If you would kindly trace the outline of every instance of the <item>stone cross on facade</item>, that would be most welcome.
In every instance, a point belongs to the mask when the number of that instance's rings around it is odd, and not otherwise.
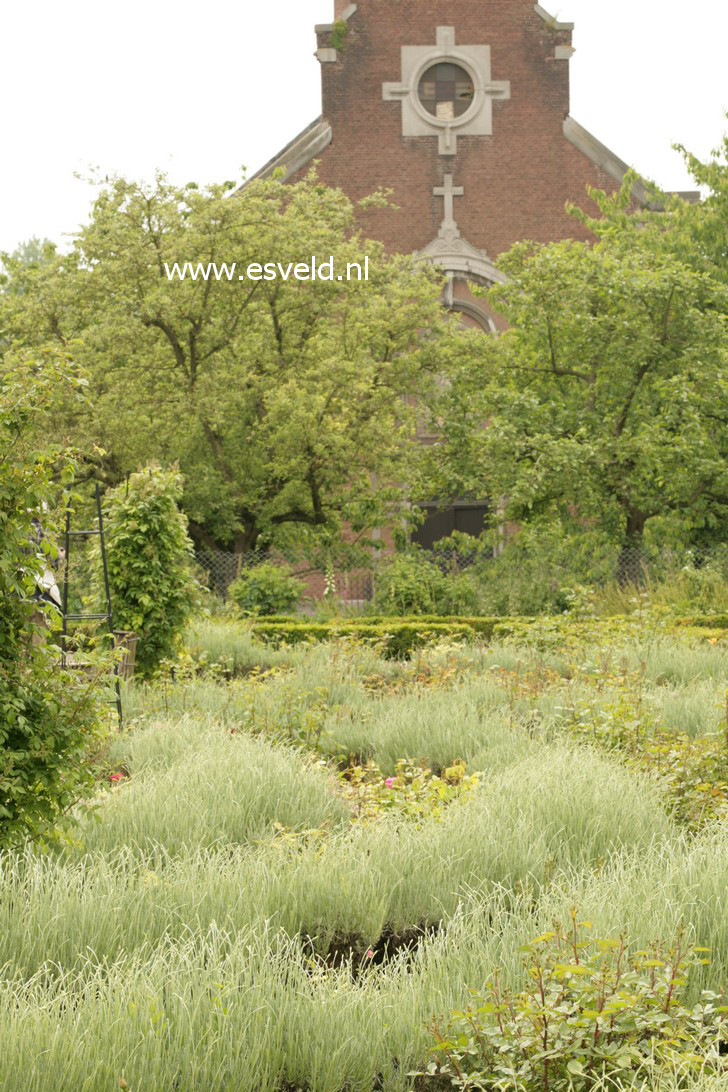
[[[455,198],[464,196],[464,187],[454,185],[453,175],[449,173],[444,175],[442,186],[435,186],[432,192],[434,196],[444,198],[444,216],[437,236],[429,245],[419,252],[420,256],[433,261],[447,271],[448,277],[446,297],[449,307],[453,304],[453,278],[460,276],[475,278],[486,284],[502,282],[504,278],[495,267],[485,251],[477,249],[462,237],[455,218],[454,204]]]
[[[453,177],[450,173],[444,176],[443,187],[434,187],[433,192],[435,196],[444,198],[444,218],[441,225],[441,234],[448,231],[457,230],[457,227],[454,214],[454,198],[464,196],[464,188],[453,186]]]

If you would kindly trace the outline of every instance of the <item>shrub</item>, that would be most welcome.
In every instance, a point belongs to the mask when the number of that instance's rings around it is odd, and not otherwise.
[[[150,676],[164,658],[172,656],[181,632],[194,604],[195,586],[191,573],[192,545],[187,533],[187,521],[177,506],[183,490],[180,473],[151,466],[130,476],[127,482],[108,492],[103,503],[109,581],[115,625],[119,628],[134,631],[139,637],[136,663],[138,672],[144,677]],[[103,586],[100,550],[97,543],[93,553],[96,587],[100,591]]]
[[[31,364],[4,365],[0,375],[0,634],[0,845],[47,832],[65,811],[93,785],[89,758],[100,732],[99,708],[93,686],[84,678],[59,670],[60,650],[30,622],[40,603],[34,598],[36,585],[56,555],[53,520],[44,513],[44,536],[39,543],[32,524],[52,493],[52,475],[60,468],[62,479],[71,480],[74,466],[69,454],[34,447],[44,426],[44,413],[59,389],[78,397],[83,384],[68,366],[46,359],[40,369]]]
[[[456,571],[444,572],[441,564],[429,559],[422,551],[412,551],[394,556],[380,571],[377,578],[374,602],[375,609],[395,616],[420,615],[445,615],[474,614],[478,612],[480,603],[479,585],[472,573]]]
[[[543,518],[519,528],[498,555],[494,558],[492,535],[486,533],[477,538],[457,532],[435,544],[434,550],[444,564],[455,561],[458,567],[465,570],[458,579],[455,574],[449,578],[453,585],[466,579],[467,595],[474,604],[470,609],[501,615],[573,612],[575,596],[583,600],[586,586],[599,585],[610,579],[615,569],[618,551],[599,533],[586,530],[571,519]]]
[[[479,582],[473,573],[467,572],[454,572],[445,576],[439,605],[443,615],[473,615],[479,612],[482,597]]]
[[[326,621],[303,621],[299,619],[274,616],[255,622],[252,627],[253,636],[274,646],[321,642],[342,638],[378,645],[386,657],[392,659],[406,658],[419,648],[441,642],[482,639],[487,642],[499,628],[499,619],[486,617],[425,615],[399,618],[375,615],[357,619],[333,619]]]
[[[428,1069],[428,1076],[448,1078],[451,1088],[531,1092],[588,1092],[609,1078],[635,1086],[635,1078],[644,1078],[661,1065],[703,1063],[719,1062],[718,1034],[725,1010],[716,994],[703,993],[701,1004],[689,1010],[684,1003],[689,972],[704,962],[699,949],[687,947],[681,939],[667,951],[657,944],[652,951],[630,952],[624,939],[583,939],[591,923],[580,922],[573,913],[569,931],[558,926],[526,945],[527,987],[517,993],[503,986],[497,976],[471,1009],[452,1013],[445,1030],[433,1025],[435,1059]]]
[[[595,709],[586,704],[572,713],[569,730],[607,750],[615,751],[631,765],[658,779],[665,793],[665,803],[668,810],[677,821],[691,830],[697,830],[716,819],[725,820],[728,815],[728,752],[725,735],[699,735],[694,737],[652,724],[644,712],[636,712],[637,699],[624,693],[620,701]]]
[[[268,616],[281,614],[295,609],[305,588],[303,582],[293,576],[288,567],[270,562],[263,562],[245,571],[229,586],[229,594],[237,607],[247,614]]]
[[[445,578],[437,565],[423,557],[421,553],[412,552],[397,555],[382,568],[377,577],[374,601],[375,608],[383,612],[395,615],[424,615],[441,613],[438,609],[443,597]]]
[[[701,615],[695,615],[690,617],[675,619],[674,624],[680,626],[685,626],[694,627],[698,629],[704,628],[719,631],[728,629],[728,614],[722,612],[721,614]]]
[[[467,764],[461,760],[455,761],[438,775],[426,766],[401,758],[396,764],[393,776],[385,778],[377,764],[371,761],[365,766],[351,766],[339,774],[344,793],[353,801],[356,819],[372,820],[389,813],[410,819],[418,823],[442,817],[445,808],[453,801],[466,799],[479,785],[479,774],[466,774]]]

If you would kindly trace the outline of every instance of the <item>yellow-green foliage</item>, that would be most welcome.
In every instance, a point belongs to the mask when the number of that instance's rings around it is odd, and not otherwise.
[[[178,473],[151,466],[144,471],[131,475],[127,482],[106,493],[103,504],[106,538],[107,569],[116,627],[136,633],[139,639],[135,663],[140,674],[147,676],[153,673],[163,658],[173,655],[177,639],[191,611],[194,599],[194,585],[191,573],[192,544],[187,533],[187,521],[178,507],[182,492],[182,479]],[[103,595],[103,573],[99,546],[94,551],[96,585],[99,595]]]

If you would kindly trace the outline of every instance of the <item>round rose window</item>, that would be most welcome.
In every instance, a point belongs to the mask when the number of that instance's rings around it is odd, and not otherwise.
[[[472,104],[475,90],[472,78],[461,66],[451,63],[441,62],[430,67],[421,78],[418,90],[419,99],[425,109],[436,118],[443,121],[453,120],[465,114]]]

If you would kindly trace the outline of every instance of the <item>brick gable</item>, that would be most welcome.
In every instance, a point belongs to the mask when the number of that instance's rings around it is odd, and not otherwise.
[[[319,159],[321,179],[357,199],[379,188],[391,189],[396,210],[371,210],[362,216],[362,228],[393,251],[418,252],[436,239],[443,217],[443,200],[432,193],[449,173],[465,193],[456,200],[455,216],[462,238],[494,259],[518,240],[552,241],[567,237],[586,238],[585,230],[564,210],[567,200],[586,206],[588,185],[614,189],[627,166],[569,117],[569,57],[571,53],[571,24],[556,23],[533,0],[360,0],[356,5],[336,1],[336,16],[346,22],[316,28],[322,75],[322,116],[259,174],[283,163],[293,179],[314,159]],[[458,135],[456,155],[441,155],[436,136],[403,136],[402,104],[384,99],[383,85],[400,80],[403,46],[435,47],[437,27],[453,27],[458,45],[489,46],[493,80],[510,82],[510,98],[492,103],[492,135]]]

